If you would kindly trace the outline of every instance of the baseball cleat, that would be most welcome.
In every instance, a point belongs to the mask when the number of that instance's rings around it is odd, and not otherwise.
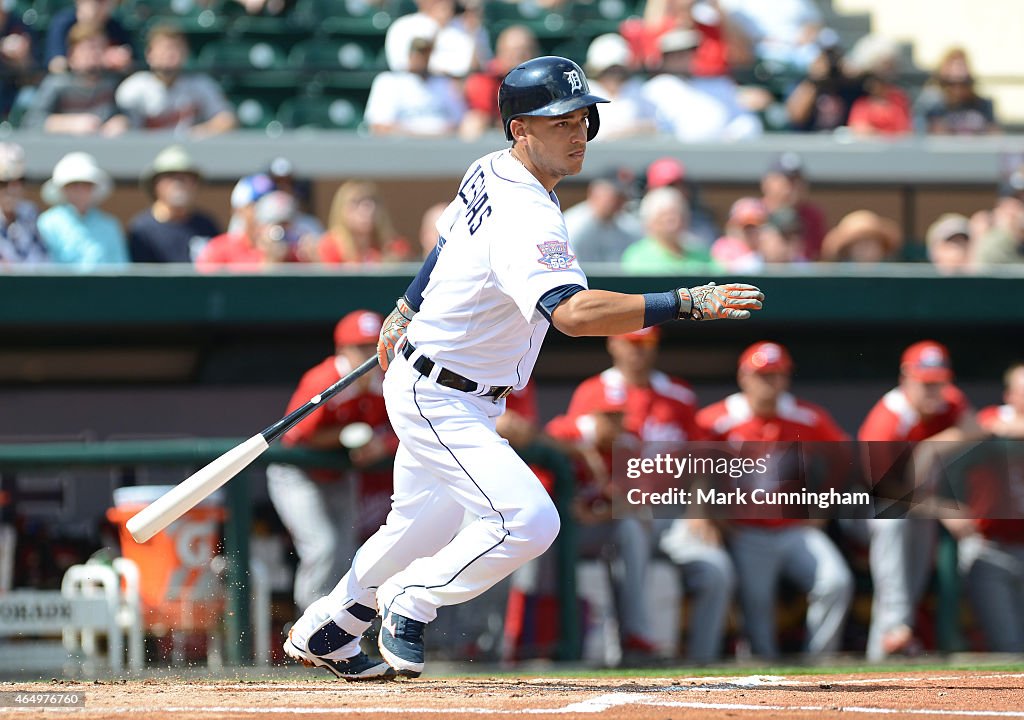
[[[389,610],[384,615],[378,637],[378,646],[384,660],[400,677],[415,678],[422,673],[424,666],[424,647],[423,634],[426,623],[408,618]]]
[[[339,660],[314,655],[307,650],[303,650],[293,643],[289,633],[289,638],[283,643],[283,648],[287,656],[299,662],[308,667],[323,667],[340,679],[351,681],[378,680],[389,680],[394,678],[397,673],[385,662],[374,660],[362,652],[347,659]]]

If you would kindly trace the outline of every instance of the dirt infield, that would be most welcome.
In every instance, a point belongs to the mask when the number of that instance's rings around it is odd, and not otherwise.
[[[84,693],[84,706],[41,708],[37,705],[0,708],[0,718],[59,716],[150,718],[200,718],[210,720],[241,718],[426,717],[461,719],[492,715],[505,718],[532,715],[559,717],[589,717],[601,720],[654,720],[704,718],[796,718],[885,717],[1024,717],[1024,672],[940,671],[778,676],[594,678],[524,678],[478,677],[430,679],[373,684],[320,681],[292,682],[220,682],[153,679],[96,683],[2,683],[0,690],[8,706],[13,693]]]

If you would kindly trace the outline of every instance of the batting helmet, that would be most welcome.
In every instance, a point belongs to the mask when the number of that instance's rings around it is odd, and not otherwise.
[[[513,140],[509,124],[514,118],[524,116],[537,116],[552,117],[562,115],[584,107],[589,108],[587,141],[592,140],[598,132],[600,121],[596,104],[609,102],[608,100],[591,94],[588,82],[582,69],[574,61],[556,56],[544,56],[522,63],[507,74],[499,88],[498,102],[507,140]]]

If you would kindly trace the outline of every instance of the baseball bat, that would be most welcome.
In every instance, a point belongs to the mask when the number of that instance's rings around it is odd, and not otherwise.
[[[378,365],[377,357],[373,356],[335,383],[289,414],[242,443],[229,450],[193,474],[144,508],[127,521],[126,528],[137,543],[144,543],[202,501],[249,465],[267,449],[269,445],[306,417],[321,404],[340,392]]]

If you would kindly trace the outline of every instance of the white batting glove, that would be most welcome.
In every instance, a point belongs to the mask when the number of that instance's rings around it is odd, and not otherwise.
[[[408,325],[416,313],[409,305],[404,295],[396,301],[396,307],[384,321],[378,340],[377,351],[378,362],[381,368],[386,371],[395,355],[395,349],[399,341],[405,336]]]
[[[719,286],[711,282],[706,285],[690,288],[680,288],[676,290],[680,301],[679,319],[699,320],[732,319],[742,320],[751,318],[751,311],[761,309],[764,295],[756,286],[739,283],[730,283]]]

